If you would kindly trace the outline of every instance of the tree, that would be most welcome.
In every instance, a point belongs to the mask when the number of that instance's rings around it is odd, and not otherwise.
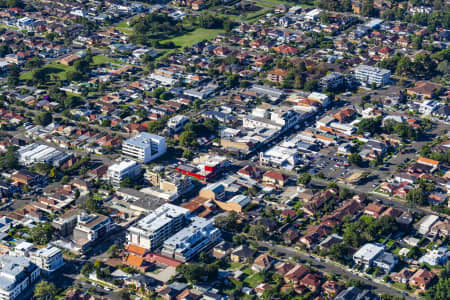
[[[406,198],[407,202],[412,206],[423,205],[427,204],[427,200],[425,195],[425,191],[421,188],[414,188],[416,189],[412,189],[407,193]]]
[[[48,243],[51,241],[54,228],[49,224],[51,223],[40,223],[33,227],[30,231],[30,236],[33,241],[39,245],[43,245]]]
[[[188,263],[186,264],[182,264],[177,267],[176,266],[176,271],[182,274],[185,279],[189,282],[196,283],[194,282],[200,281],[201,277],[205,276],[205,271],[200,265]]]
[[[152,95],[154,98],[159,99],[162,94],[166,91],[164,87],[158,87],[153,90]]]
[[[226,78],[225,85],[228,89],[231,89],[237,86],[238,86],[240,77],[238,74],[234,74],[230,75]]]
[[[375,15],[374,2],[373,0],[364,0],[364,1],[361,8],[361,15],[368,17],[372,17]]]
[[[34,70],[32,74],[32,79],[35,84],[47,84],[50,79],[50,77],[47,70],[44,68],[41,68]]]
[[[66,175],[65,175],[61,178],[60,183],[62,184],[66,184],[70,181],[70,177]]]
[[[182,157],[188,160],[191,160],[193,158],[194,154],[191,150],[187,149],[186,148],[183,152]]]
[[[30,59],[25,63],[25,67],[29,69],[33,69],[42,67],[44,65],[44,61],[40,58],[39,57],[35,57],[31,59]]]
[[[265,240],[266,238],[266,234],[264,226],[260,224],[256,224],[256,225],[251,226],[249,231],[249,235],[253,237],[258,240]]]
[[[8,67],[8,71],[7,84],[9,88],[13,88],[20,84],[20,80],[19,78],[20,74],[20,68],[15,64],[10,64]]]
[[[363,160],[361,156],[357,153],[353,153],[349,155],[348,161],[352,164],[357,166],[361,166],[363,162]]]
[[[316,90],[318,87],[318,80],[309,80],[305,83],[304,88],[304,89],[311,92]]]
[[[240,222],[239,224],[238,222],[238,217],[236,212],[230,212],[230,213],[218,216],[215,219],[215,224],[217,227],[227,231],[234,232],[240,232],[241,228]]]
[[[83,204],[83,207],[90,213],[97,212],[98,210],[97,201],[91,196],[90,196],[86,198]],[[124,180],[125,181],[124,179],[121,183],[121,187]],[[128,176],[127,178],[129,178]]]
[[[409,74],[412,70],[412,63],[409,57],[408,56],[404,56],[399,59],[395,72],[399,75],[404,75]]]
[[[307,173],[303,173],[298,177],[297,182],[297,184],[308,185],[310,183],[311,179],[311,175]]]
[[[15,147],[8,147],[6,153],[1,157],[0,158],[0,168],[2,169],[9,170],[17,168],[19,164],[18,163],[18,159],[16,149]]]
[[[36,123],[43,126],[49,125],[52,121],[53,120],[52,115],[50,112],[40,112],[35,118],[35,123]]]
[[[218,120],[214,118],[211,118],[204,121],[203,126],[212,134],[217,134],[217,131],[219,126],[219,122]]]
[[[57,292],[55,285],[46,281],[42,281],[35,285],[34,294],[35,299],[46,300],[51,300],[55,299]]]
[[[342,188],[341,190],[340,188],[339,194],[339,198],[341,201],[351,197],[352,195],[353,197],[353,193],[350,190],[346,188]]]
[[[118,251],[119,253],[118,245],[116,244],[111,245],[108,249],[107,252],[107,253],[110,258],[113,258],[118,256]]]
[[[180,145],[187,148],[193,148],[197,146],[197,142],[196,140],[197,136],[195,132],[187,130],[180,134],[179,139]]]
[[[81,273],[85,276],[87,276],[93,271],[93,267],[92,263],[88,262],[86,262],[81,269]]]
[[[357,128],[357,133],[363,134],[364,133],[368,133],[373,134],[377,132],[379,132],[381,125],[381,120],[377,118],[378,119],[373,119],[367,118],[369,119],[363,119],[357,124],[358,130]]]

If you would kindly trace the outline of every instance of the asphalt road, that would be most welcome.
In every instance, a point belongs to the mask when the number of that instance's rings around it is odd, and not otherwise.
[[[340,275],[341,276],[345,276],[351,279],[361,280],[375,292],[379,294],[388,294],[400,297],[405,297],[405,299],[415,300],[416,298],[412,296],[404,295],[399,291],[393,288],[391,288],[383,284],[378,283],[373,280],[357,274],[355,271],[350,271],[339,266],[331,262],[327,262],[319,259],[307,254],[305,254],[293,248],[275,245],[265,242],[258,242],[259,245],[265,247],[274,249],[278,252],[283,254],[289,258],[295,257],[299,257],[303,261],[311,261],[311,267],[315,268],[327,273]]]

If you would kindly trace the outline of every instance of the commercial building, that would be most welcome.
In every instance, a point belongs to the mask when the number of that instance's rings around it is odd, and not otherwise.
[[[198,217],[194,217],[191,220],[190,226],[186,227],[165,241],[163,245],[162,254],[176,259],[182,261],[188,261],[198,254],[202,251],[211,247],[221,239],[221,235],[220,230],[214,227],[212,222],[203,218]]]
[[[230,199],[226,201],[222,201],[216,200],[215,203],[222,209],[226,211],[233,211],[239,213],[241,213],[244,207],[248,205],[250,203],[250,199],[248,196],[241,194],[234,196]]]
[[[56,167],[59,166],[67,160],[70,156],[70,154],[50,146],[34,143],[29,145],[21,147],[17,152],[19,163],[23,165],[27,166],[31,165],[35,163],[47,163],[52,165]]]
[[[128,177],[132,179],[137,177],[141,172],[141,166],[135,161],[131,160],[127,160],[119,163],[114,164],[109,167],[107,173],[107,177],[111,184],[115,186],[119,186],[121,181]]]
[[[298,164],[299,160],[299,154],[297,149],[293,148],[288,148],[277,145],[264,152],[260,152],[260,157],[259,157],[261,165],[268,165],[282,168],[290,170],[294,168]]]
[[[29,289],[30,285],[39,279],[40,275],[40,269],[28,259],[22,256],[0,255],[0,299],[8,299],[12,300],[23,296],[23,292]]]
[[[161,206],[139,221],[136,225],[129,227],[127,234],[127,240],[129,244],[133,244],[146,249],[151,250],[157,249],[162,245],[164,241],[183,228],[187,222],[187,215],[189,214],[189,210],[172,204],[166,203]]]
[[[127,156],[131,157],[138,161],[143,163],[147,163],[160,156],[166,153],[166,145],[165,138],[160,136],[144,132],[142,132],[134,137],[127,140],[123,142],[122,147],[122,153]]]
[[[30,258],[31,262],[37,265],[41,269],[48,273],[51,273],[57,270],[64,265],[63,256],[61,250],[53,246],[48,246],[48,247],[40,249],[30,254]]]
[[[377,87],[381,87],[389,83],[391,74],[390,70],[364,65],[359,65],[355,70],[355,76],[358,81],[363,84],[368,85],[375,83]]]
[[[77,224],[73,232],[73,237],[74,241],[79,245],[83,246],[87,246],[98,239],[106,236],[113,228],[113,223],[111,219],[107,216],[101,215],[96,213],[92,214],[83,213],[80,215],[78,215],[78,219]]]

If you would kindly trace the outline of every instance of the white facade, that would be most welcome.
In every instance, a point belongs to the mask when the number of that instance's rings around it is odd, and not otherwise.
[[[426,235],[434,224],[439,220],[439,216],[435,215],[427,215],[420,220],[417,228],[418,232],[422,234],[422,235]]]
[[[299,158],[298,151],[294,149],[282,147],[277,145],[269,149],[268,151],[260,153],[260,163],[264,165],[271,165],[288,169],[292,169],[298,162]]]
[[[21,296],[24,291],[40,277],[40,270],[37,266],[30,262],[30,260],[22,256],[0,255],[0,299],[4,300],[15,299]]]
[[[375,83],[378,87],[383,86],[389,83],[390,79],[391,72],[389,70],[365,65],[359,65],[355,70],[355,75],[356,79],[362,83],[368,85],[372,85],[370,84]]]
[[[381,245],[370,243],[368,243],[364,245],[353,255],[353,260],[358,264],[362,264],[367,266],[371,266],[373,262],[378,256],[384,252],[384,247]]]
[[[214,227],[212,222],[203,218],[197,217],[193,217],[190,225],[186,227],[165,241],[163,247],[161,254],[183,261],[187,261],[191,259],[202,251],[209,248],[221,239],[220,230]]]
[[[64,262],[62,252],[57,248],[52,246],[48,246],[48,247],[40,249],[38,251],[31,253],[30,257],[31,261],[35,264],[41,269],[49,273],[53,272],[57,270],[64,265]]]
[[[127,156],[131,157],[138,161],[143,163],[147,163],[153,160],[166,153],[166,145],[165,138],[160,136],[144,132],[142,132],[134,137],[127,140],[123,142],[122,149],[122,153]]]
[[[128,177],[130,178],[134,178],[140,174],[141,170],[141,165],[136,162],[132,160],[126,160],[128,161],[123,161],[119,163],[112,165],[108,168],[107,175],[108,180],[114,185],[116,186],[120,185],[121,181]]]
[[[133,226],[129,227],[127,233],[127,239],[128,243],[132,244],[151,250],[158,248],[163,244],[163,242],[175,233],[182,229],[186,222],[187,216],[189,214],[189,210],[172,204],[166,203],[156,209]]]
[[[21,147],[17,152],[19,163],[26,166],[31,165],[35,163],[48,163],[53,165],[58,166],[67,159],[71,156],[65,152],[49,146],[35,143]]]
[[[176,115],[168,120],[167,126],[175,132],[177,132],[181,131],[184,127],[184,126],[189,120],[188,118],[182,115]]]
[[[419,263],[426,263],[433,266],[438,265],[443,265],[448,261],[448,257],[450,254],[449,250],[444,247],[440,247],[442,248],[435,249],[428,252],[423,256],[419,259]]]

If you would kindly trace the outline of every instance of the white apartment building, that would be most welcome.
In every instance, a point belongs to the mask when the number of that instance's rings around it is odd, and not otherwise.
[[[131,157],[138,161],[143,163],[147,163],[160,156],[166,153],[166,145],[165,138],[160,136],[144,132],[142,132],[134,137],[127,140],[123,142],[122,147],[122,153],[127,156]]]
[[[184,126],[189,120],[188,118],[182,115],[176,115],[168,120],[167,125],[173,132],[177,132],[181,131],[184,127]]]
[[[161,206],[139,221],[135,225],[128,228],[127,235],[127,240],[129,244],[133,244],[147,249],[152,250],[159,248],[163,243],[166,240],[184,227],[187,221],[187,217],[189,214],[189,210],[172,204],[166,203]]]
[[[127,160],[119,163],[114,164],[109,167],[107,173],[107,178],[111,183],[111,184],[115,186],[119,186],[121,181],[128,177],[132,178],[132,179],[136,177],[140,174],[141,170],[141,166],[135,161],[131,160]]]
[[[193,217],[190,225],[186,227],[165,241],[161,253],[166,256],[182,261],[188,261],[198,254],[202,251],[211,247],[221,239],[221,235],[220,230],[214,227],[212,222],[203,218],[197,217]]]
[[[64,265],[63,256],[61,250],[53,246],[48,246],[48,247],[40,249],[30,254],[30,260],[35,264],[41,269],[48,273],[51,273],[57,270]]]
[[[390,70],[364,65],[359,65],[355,70],[355,78],[363,84],[370,85],[374,83],[379,87],[383,86],[389,83],[391,74]]]
[[[28,259],[22,256],[0,255],[0,300],[13,300],[19,298],[33,283],[39,279],[40,275],[40,269]]]

